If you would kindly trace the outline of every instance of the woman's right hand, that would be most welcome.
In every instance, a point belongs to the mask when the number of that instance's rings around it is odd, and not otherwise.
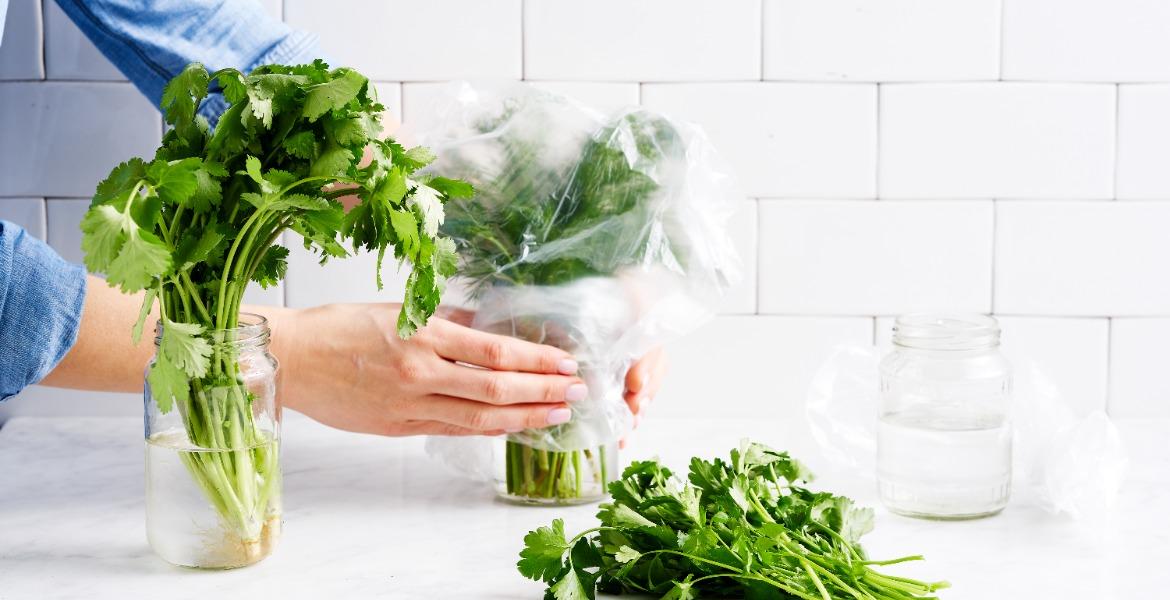
[[[325,424],[344,430],[393,436],[424,434],[455,435],[492,435],[568,422],[570,415],[568,404],[586,398],[588,389],[576,375],[577,363],[563,350],[468,328],[471,313],[443,309],[409,340],[400,340],[395,333],[399,304],[336,304],[307,309],[260,310],[272,320],[273,350],[281,364],[283,404]]]

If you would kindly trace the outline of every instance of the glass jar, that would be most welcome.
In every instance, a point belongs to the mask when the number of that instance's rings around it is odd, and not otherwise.
[[[270,334],[267,322],[262,316],[242,313],[236,329],[208,331],[200,337],[210,347],[210,364],[204,377],[185,378],[188,390],[163,398],[153,397],[149,374],[156,363],[163,332],[161,323],[156,334],[156,357],[148,368],[144,399],[146,448],[146,520],[149,543],[158,556],[175,565],[216,570],[240,567],[259,562],[273,551],[281,530],[280,404],[277,398],[278,362],[268,351]]]
[[[620,477],[618,462],[618,443],[605,443],[579,450],[549,450],[536,447],[529,440],[513,435],[501,437],[495,455],[503,458],[497,464],[496,489],[498,496],[508,501],[526,504],[550,504],[569,505],[596,502],[606,497],[608,484]]]
[[[993,317],[978,315],[910,315],[897,318],[894,328],[893,348],[880,364],[881,393],[877,442],[877,476],[880,499],[890,511],[908,516],[937,519],[970,519],[996,514],[1007,505],[1011,488],[1012,437],[1009,415],[1012,382],[1010,365],[999,351],[1000,327]]]

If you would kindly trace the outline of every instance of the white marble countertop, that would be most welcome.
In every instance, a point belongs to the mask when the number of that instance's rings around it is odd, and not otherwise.
[[[227,572],[201,572],[171,567],[152,554],[144,535],[142,423],[136,419],[13,419],[0,432],[0,600],[152,598],[181,599],[462,598],[540,598],[541,585],[523,579],[513,567],[525,532],[561,516],[572,531],[589,527],[596,509],[591,506],[568,508],[520,507],[497,502],[483,486],[459,480],[424,455],[418,439],[387,439],[336,432],[292,414],[285,425],[285,535],[274,556],[253,567]],[[891,568],[892,573],[951,581],[954,587],[941,593],[945,600],[1006,600],[1030,598],[1148,600],[1170,595],[1170,420],[1120,422],[1133,461],[1118,513],[1108,527],[1088,527],[1016,502],[998,517],[970,522],[944,523],[910,520],[878,510],[876,530],[864,539],[873,557],[922,553],[928,561]],[[622,458],[660,457],[679,471],[691,455],[723,455],[745,436],[788,450],[817,469],[823,463],[800,420],[649,419]],[[875,506],[874,495],[862,481],[824,472],[816,484]]]

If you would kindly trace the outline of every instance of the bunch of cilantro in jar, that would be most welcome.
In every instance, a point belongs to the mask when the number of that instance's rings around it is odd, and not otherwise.
[[[738,262],[724,227],[739,198],[709,144],[698,128],[643,109],[625,110],[606,116],[567,99],[519,85],[495,89],[460,84],[437,122],[422,138],[443,156],[436,164],[441,171],[468,181],[478,190],[474,202],[451,201],[441,231],[455,241],[461,260],[457,280],[475,304],[474,327],[559,347],[575,355],[590,393],[586,399],[571,404],[572,419],[563,425],[512,433],[490,450],[477,441],[435,441],[429,446],[455,467],[494,481],[502,497],[526,503],[577,503],[598,500],[619,472],[617,442],[627,430],[631,415],[623,399],[624,376],[631,362],[656,346],[695,328],[711,315],[714,303],[738,276]]]

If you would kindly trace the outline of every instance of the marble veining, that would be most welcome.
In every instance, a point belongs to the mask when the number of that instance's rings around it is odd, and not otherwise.
[[[273,557],[251,568],[224,572],[201,572],[171,567],[150,553],[144,533],[142,425],[140,419],[16,418],[0,430],[0,600],[164,598],[171,600],[217,598],[348,598],[540,598],[541,586],[520,577],[513,567],[525,532],[560,516],[572,531],[590,526],[596,507],[550,508],[512,506],[497,501],[483,485],[461,480],[426,456],[420,439],[390,439],[339,432],[290,414],[284,429],[285,536]],[[1070,600],[1150,599],[1163,597],[1170,586],[1170,458],[1170,420],[1120,421],[1133,460],[1119,511],[1106,523],[1077,523],[1018,502],[997,517],[973,522],[941,523],[905,519],[878,509],[877,528],[865,540],[875,558],[922,552],[928,561],[891,570],[908,576],[949,579],[955,587],[941,596],[948,600],[1005,600],[1043,597]],[[688,456],[722,454],[746,436],[792,451],[822,474],[817,483],[876,506],[876,498],[868,484],[826,466],[800,419],[658,419],[647,420],[622,459],[655,456],[682,469]]]

